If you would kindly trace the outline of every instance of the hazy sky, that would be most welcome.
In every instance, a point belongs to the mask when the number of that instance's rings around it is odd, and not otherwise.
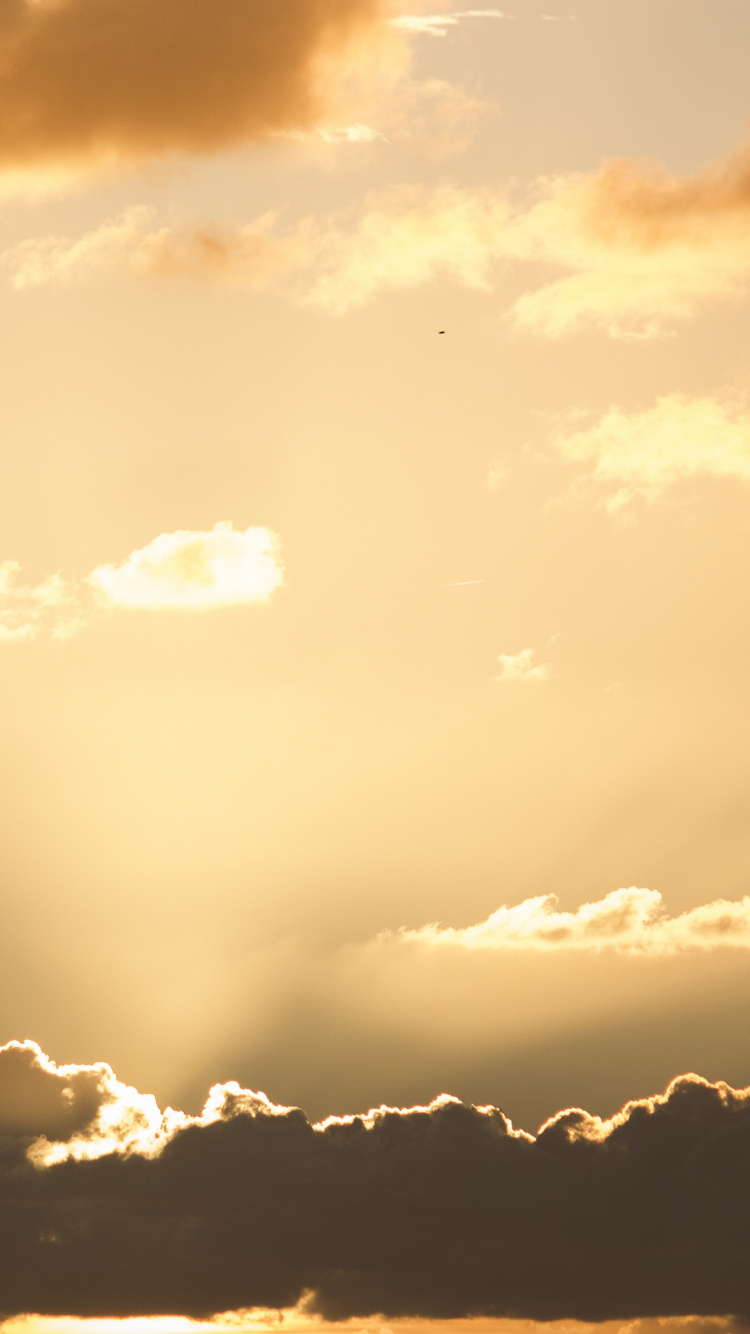
[[[750,95],[746,81],[750,10],[745,0],[586,0],[453,10],[440,0],[396,8],[378,0],[10,0],[0,14],[0,387],[3,467],[0,506],[1,1043],[34,1041],[61,1067],[107,1062],[124,1084],[197,1116],[211,1085],[231,1080],[318,1120],[382,1105],[409,1108],[445,1093],[502,1111],[528,1133],[569,1105],[606,1118],[687,1071],[743,1089],[750,1081],[750,715],[746,707],[750,661]],[[726,1314],[710,1302],[532,1309],[520,1298],[512,1313],[530,1318]],[[390,1315],[477,1314],[413,1300]],[[357,1299],[328,1297],[321,1315],[357,1314]],[[254,1304],[296,1301],[297,1276]],[[33,1094],[12,1134],[38,1134]],[[16,1096],[0,1069],[0,1122]],[[185,1313],[230,1309],[210,1296]],[[9,1295],[0,1313],[30,1309]]]

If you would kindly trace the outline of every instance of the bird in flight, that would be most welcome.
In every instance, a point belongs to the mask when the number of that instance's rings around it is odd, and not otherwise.
[[[441,335],[445,333],[445,330],[441,330],[437,332]]]

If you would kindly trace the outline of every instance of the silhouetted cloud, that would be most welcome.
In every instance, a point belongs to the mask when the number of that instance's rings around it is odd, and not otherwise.
[[[142,159],[166,154],[211,152],[276,133],[313,127],[328,110],[333,86],[367,50],[378,31],[387,34],[387,18],[382,0],[223,0],[219,7],[210,0],[60,0],[53,4],[14,0],[0,14],[0,101],[4,109],[0,131],[0,168],[21,168]]]
[[[107,1066],[55,1068],[30,1042],[0,1049],[0,1089],[36,1086],[24,1124],[24,1095],[17,1096],[0,1148],[2,1265],[0,1309],[6,1316],[25,1311],[83,1315],[186,1314],[198,1316],[245,1306],[290,1307],[304,1299],[307,1309],[334,1320],[356,1315],[449,1317],[487,1315],[595,1320],[646,1316],[743,1312],[750,1302],[750,1223],[746,1203],[750,1156],[750,1094],[686,1074],[672,1083],[664,1095],[629,1104],[609,1121],[569,1108],[543,1125],[536,1138],[516,1130],[496,1107],[472,1107],[443,1095],[427,1106],[331,1119],[313,1127],[299,1109],[279,1107],[233,1083],[214,1087],[201,1117],[156,1113],[152,1101],[118,1083]],[[61,1114],[61,1080],[77,1102],[77,1079],[90,1101],[66,1127]],[[47,1099],[51,1107],[46,1124],[58,1141],[41,1138],[39,1107]]]

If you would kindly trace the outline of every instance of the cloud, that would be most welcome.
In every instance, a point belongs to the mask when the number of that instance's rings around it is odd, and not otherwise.
[[[504,18],[506,14],[496,9],[457,11],[428,15],[401,15],[391,20],[392,26],[409,34],[424,34],[441,37],[446,36],[450,28],[457,26],[466,18]]]
[[[558,434],[554,444],[567,461],[593,464],[592,480],[608,489],[607,508],[614,510],[641,496],[651,503],[677,482],[696,477],[726,477],[750,482],[750,412],[741,404],[708,397],[693,397],[677,393],[661,397],[653,407],[641,412],[627,413],[614,405],[593,425],[583,430]]]
[[[500,664],[500,672],[496,679],[500,682],[533,681],[542,681],[548,679],[550,672],[549,665],[544,663],[534,665],[535,650],[527,648],[514,655],[500,654],[498,660]]]
[[[750,243],[747,236],[750,217],[750,148],[744,147],[701,172],[686,178],[671,177],[662,167],[624,160],[607,163],[597,172],[553,179],[544,196],[529,211],[522,223],[540,258],[572,270],[571,274],[524,294],[513,307],[517,324],[551,337],[586,327],[602,327],[614,336],[659,336],[663,322],[688,318],[707,300],[730,299],[745,295],[750,274]]]
[[[140,1139],[130,1134],[133,1102],[142,1096],[117,1082],[107,1066],[55,1068],[31,1043],[0,1048],[0,1098],[6,1065],[25,1068],[54,1100],[61,1077],[68,1088],[79,1076],[108,1095],[110,1125],[127,1127],[116,1147],[97,1121],[53,1143],[38,1132],[39,1116],[17,1117],[2,1143],[0,1213],[4,1258],[0,1281],[0,1306],[6,1317],[26,1312],[104,1317],[167,1314],[200,1317],[240,1308],[303,1308],[324,1318],[508,1316],[537,1320],[614,1318],[744,1311],[750,1298],[746,1180],[750,1159],[750,1092],[685,1074],[659,1096],[630,1103],[608,1121],[573,1108],[544,1123],[536,1137],[516,1130],[498,1108],[469,1106],[444,1094],[427,1105],[329,1119],[313,1126],[299,1109],[281,1107],[234,1083],[214,1086],[201,1116],[167,1113],[158,1123],[149,1102]]]
[[[600,329],[617,338],[649,339],[664,336],[670,323],[689,318],[707,301],[741,299],[750,283],[750,148],[745,147],[693,177],[672,178],[660,167],[626,161],[609,162],[596,172],[545,178],[534,183],[524,198],[508,190],[401,187],[368,197],[358,219],[306,219],[283,231],[271,213],[240,225],[196,224],[171,220],[159,227],[150,211],[135,209],[77,240],[55,237],[31,239],[4,254],[3,262],[15,287],[87,279],[96,271],[122,270],[159,278],[176,276],[285,290],[296,300],[339,314],[366,302],[380,291],[415,288],[445,278],[488,293],[509,264],[533,266],[527,289],[509,305],[509,318],[516,327],[551,339],[585,329]],[[403,113],[414,121],[412,132],[440,152],[462,147],[488,106],[438,79],[413,88],[401,98]],[[377,133],[359,126],[360,138]]]
[[[16,581],[21,566],[11,559],[0,563],[0,643],[32,639],[47,628],[55,638],[67,638],[79,628],[80,615],[73,586],[58,573],[49,577],[37,585],[19,585]]]
[[[208,531],[184,531],[161,534],[145,547],[133,552],[121,565],[100,565],[81,581],[65,580],[58,572],[37,586],[19,586],[14,582],[20,568],[16,561],[0,563],[0,641],[26,641],[48,631],[55,638],[69,638],[103,610],[125,608],[203,611],[215,608],[265,602],[284,582],[279,537],[266,528],[252,527],[237,533],[230,522],[224,520]]]
[[[379,0],[221,0],[220,10],[211,0],[60,0],[44,5],[35,0],[16,0],[4,6],[0,18],[0,98],[4,111],[0,133],[0,169],[28,169],[139,160],[177,153],[210,153],[291,130],[308,129],[321,123],[338,99],[337,88],[356,65],[383,57],[389,43],[386,6]]]
[[[502,190],[467,190],[445,187],[430,192],[400,190],[371,201],[356,230],[341,239],[335,259],[324,260],[308,299],[337,312],[362,302],[379,289],[418,286],[444,276],[471,288],[488,290],[509,263],[563,270],[563,276],[532,280],[528,290],[510,304],[509,315],[514,326],[550,338],[594,327],[618,338],[663,336],[665,322],[689,318],[707,300],[736,299],[746,294],[750,272],[750,149],[744,149],[693,178],[672,178],[660,168],[624,161],[609,163],[597,171],[538,180],[523,201]]]
[[[261,1308],[223,1313],[207,1320],[195,1320],[182,1316],[131,1317],[125,1320],[97,1320],[95,1334],[245,1334],[338,1334],[363,1334],[361,1320],[327,1321],[305,1309],[304,1302],[293,1308],[278,1310]],[[684,1317],[590,1323],[576,1321],[544,1322],[543,1326],[530,1321],[487,1317],[483,1318],[451,1319],[450,1334],[744,1334],[743,1322],[732,1317]],[[1,1334],[91,1334],[90,1325],[80,1318],[31,1315],[15,1317],[0,1324]],[[367,1330],[375,1334],[393,1334],[391,1325],[397,1322],[398,1334],[435,1334],[432,1321],[416,1318],[386,1322],[382,1316],[368,1317]]]
[[[57,236],[23,242],[5,257],[13,286],[18,290],[56,283],[65,285],[90,279],[101,272],[118,271],[163,278],[189,277],[195,280],[225,282],[255,290],[263,289],[300,266],[308,266],[315,255],[316,238],[310,224],[304,222],[282,237],[272,236],[275,214],[265,214],[252,223],[238,228],[163,226],[149,229],[155,210],[136,206],[76,241]]]
[[[555,952],[615,950],[632,954],[668,956],[688,951],[707,951],[719,948],[750,949],[750,895],[735,901],[720,899],[669,918],[660,892],[633,886],[612,891],[600,900],[583,904],[574,912],[558,911],[555,895],[536,896],[513,906],[502,906],[479,924],[462,929],[446,928],[434,924],[412,931],[403,930],[395,937],[386,933],[385,939],[432,946],[449,946],[467,950],[497,951],[512,950]]]
[[[358,219],[344,226],[341,219],[307,219],[283,231],[269,213],[249,224],[196,226],[180,221],[152,227],[153,214],[136,209],[76,241],[53,237],[30,240],[5,253],[3,261],[16,287],[86,278],[98,270],[122,269],[156,277],[180,276],[223,281],[251,287],[275,285],[298,300],[338,314],[363,303],[382,290],[412,288],[446,278],[470,288],[489,291],[508,263],[534,266],[535,275],[508,311],[515,326],[549,338],[593,327],[620,338],[663,337],[666,322],[688,318],[707,300],[736,299],[746,294],[750,272],[750,148],[691,178],[671,178],[662,169],[624,161],[610,163],[593,173],[538,180],[523,200],[505,190],[401,187],[368,198]],[[438,80],[420,89],[421,100],[432,97],[446,122],[436,138],[464,142],[470,122],[488,109]],[[539,268],[563,272],[540,279]]]
[[[199,610],[266,601],[283,581],[278,541],[273,533],[263,528],[250,528],[243,532],[235,532],[230,522],[219,522],[208,532],[179,531],[160,535],[145,547],[135,551],[120,566],[104,565],[97,568],[88,576],[88,582],[107,604],[120,608]]]

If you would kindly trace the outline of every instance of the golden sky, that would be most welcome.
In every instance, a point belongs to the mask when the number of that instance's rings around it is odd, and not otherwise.
[[[458,9],[434,0],[4,0],[0,8],[0,782],[1,788],[0,1131],[36,1182],[66,1180],[98,1163],[195,1162],[226,1172],[213,1140],[236,1125],[304,1124],[319,1146],[369,1108],[408,1109],[356,1124],[372,1137],[448,1125],[460,1099],[468,1143],[504,1115],[513,1154],[552,1153],[538,1128],[573,1106],[590,1118],[564,1141],[577,1170],[621,1136],[635,1155],[639,1118],[705,1125],[696,1230],[711,1230],[728,1159],[706,1172],[719,1119],[740,1155],[750,1073],[750,715],[747,708],[750,575],[750,11],[745,0],[571,0]],[[368,1288],[354,1260],[311,1259],[243,1288],[222,1261],[198,1296],[145,1277],[130,1308],[110,1274],[111,1305],[56,1285],[55,1260],[39,1290],[0,1286],[8,1334],[80,1334],[86,1316],[175,1316],[153,1334],[186,1334],[188,1318],[283,1305],[291,1334],[366,1315],[353,1334],[424,1334],[418,1320],[517,1317],[510,1334],[537,1320],[608,1322],[606,1334],[709,1334],[747,1301],[731,1266],[747,1241],[711,1239],[712,1272],[725,1275],[726,1304],[676,1259],[662,1256],[663,1284],[630,1291],[614,1259],[600,1257],[596,1293],[580,1299],[574,1280],[586,1246],[533,1302],[522,1283],[531,1263],[519,1240],[506,1300],[486,1290],[479,1228],[475,1298],[437,1296],[439,1273]],[[276,1327],[263,1313],[226,1317],[231,1327]],[[700,1079],[652,1101],[686,1071]],[[557,1225],[548,1201],[542,1252]]]

